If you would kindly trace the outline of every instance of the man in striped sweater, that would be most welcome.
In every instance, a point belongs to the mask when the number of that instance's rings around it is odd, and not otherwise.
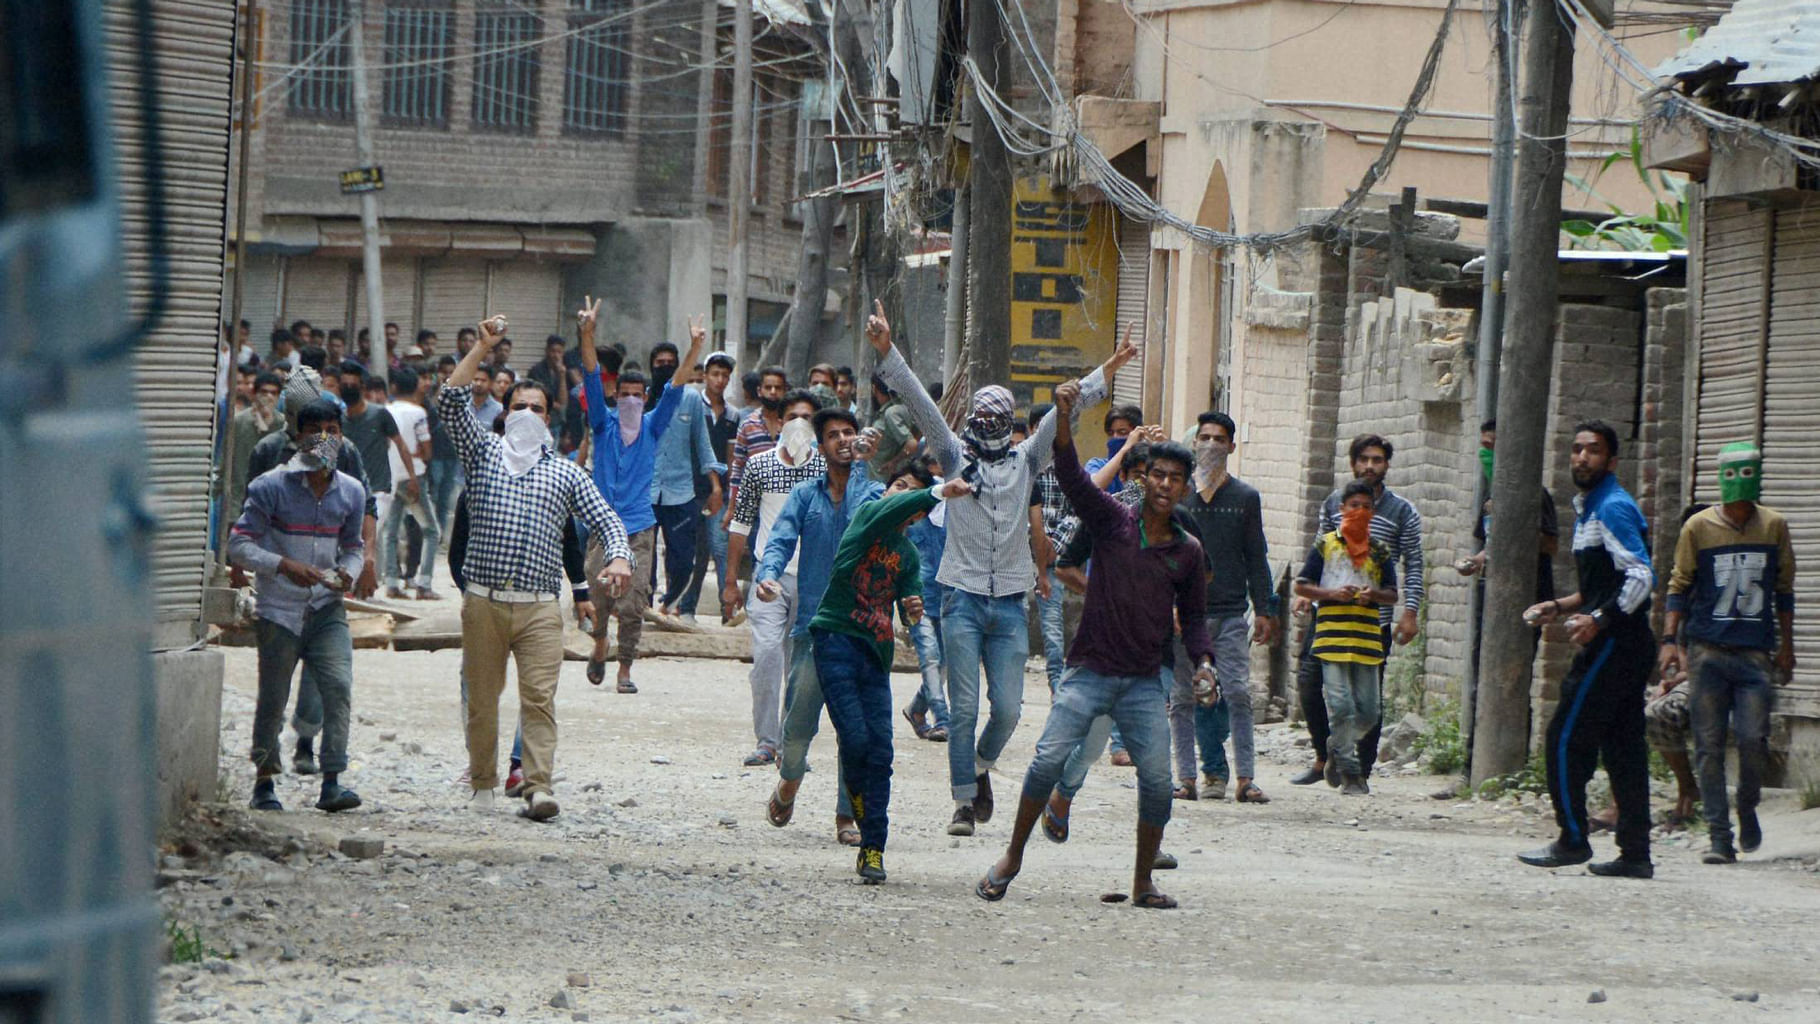
[[[1424,596],[1424,558],[1422,548],[1422,517],[1412,504],[1389,489],[1384,482],[1395,450],[1391,442],[1379,435],[1367,433],[1354,438],[1348,450],[1354,479],[1372,486],[1374,493],[1374,510],[1369,537],[1387,547],[1392,564],[1402,563],[1402,575],[1396,586],[1403,607],[1392,626],[1394,604],[1385,603],[1377,609],[1387,652],[1392,635],[1399,646],[1412,642],[1418,631],[1417,613]],[[1330,733],[1320,665],[1311,650],[1314,628],[1304,628],[1297,678],[1298,698],[1317,758],[1311,768],[1290,780],[1294,785],[1308,785],[1328,777],[1326,755]],[[1380,720],[1369,725],[1357,749],[1363,779],[1368,779],[1377,755],[1382,726]],[[1336,489],[1323,503],[1317,536],[1327,535],[1340,527],[1342,489]],[[1296,616],[1301,617],[1311,605],[1299,596],[1294,605]]]

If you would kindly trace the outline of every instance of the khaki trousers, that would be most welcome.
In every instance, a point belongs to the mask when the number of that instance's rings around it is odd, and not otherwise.
[[[606,560],[603,546],[596,539],[590,538],[585,559],[585,570],[590,588],[590,598],[596,610],[592,636],[599,640],[607,637],[610,611],[619,621],[616,661],[629,667],[636,660],[644,622],[644,613],[650,607],[652,594],[650,570],[655,563],[657,526],[630,535],[628,540],[634,564],[627,591],[615,600],[599,582]]]
[[[462,611],[464,665],[468,682],[466,732],[473,790],[498,788],[498,735],[499,699],[505,687],[507,655],[515,657],[523,738],[524,796],[550,792],[557,736],[553,704],[563,657],[563,626],[559,601],[503,602],[464,593]]]

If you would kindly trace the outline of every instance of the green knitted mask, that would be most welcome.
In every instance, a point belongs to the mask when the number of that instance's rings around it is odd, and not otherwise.
[[[1762,455],[1757,446],[1749,442],[1740,442],[1721,447],[1718,458],[1721,496],[1723,502],[1748,501],[1755,502],[1761,497]]]

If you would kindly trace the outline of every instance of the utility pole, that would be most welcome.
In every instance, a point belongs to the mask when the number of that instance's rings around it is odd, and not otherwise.
[[[383,362],[390,354],[383,351],[385,340],[377,193],[370,189],[360,193],[360,201],[363,242],[363,271],[367,298],[368,328],[372,345],[377,349],[373,356]],[[372,128],[364,40],[365,0],[354,0],[350,5],[350,41],[352,65],[352,100],[354,105],[357,160],[362,169],[376,166],[372,137]]]
[[[1476,364],[1476,420],[1495,413],[1498,397],[1498,378],[1504,315],[1504,274],[1508,258],[1510,198],[1515,130],[1513,117],[1510,32],[1520,0],[1498,0],[1492,31],[1493,89],[1493,129],[1487,212],[1487,236]],[[1468,658],[1463,675],[1460,729],[1470,763],[1478,685],[1478,656],[1483,634],[1484,575],[1469,589]],[[1482,473],[1475,475],[1473,516],[1479,516],[1490,493],[1490,484]],[[1466,422],[1469,444],[1476,443],[1478,422]]]
[[[1548,5],[1533,11],[1525,27],[1521,102],[1522,136],[1518,143],[1510,235],[1509,295],[1497,408],[1500,439],[1492,489],[1493,510],[1488,549],[1492,571],[1487,584],[1471,783],[1519,770],[1526,762],[1529,708],[1528,678],[1533,656],[1531,633],[1520,617],[1535,593],[1538,545],[1537,522],[1558,305],[1558,245],[1574,51],[1574,29]]]
[[[752,65],[752,0],[735,0],[735,62],[728,170],[729,248],[726,296],[726,345],[743,368],[756,357],[749,344],[748,316],[748,223],[751,203]]]
[[[956,187],[952,218],[950,258],[948,272],[948,288],[945,299],[943,352],[940,377],[944,384],[953,378],[959,360],[966,320],[966,299],[969,277],[968,267],[969,203],[969,190],[964,183]]]
[[[992,122],[977,84],[967,97],[971,135],[968,191],[970,205],[967,267],[970,359],[969,378],[974,387],[1009,380],[1011,324],[1010,319],[1010,258],[1013,187],[1009,155]],[[968,52],[985,84],[1002,95],[1005,88],[1006,35],[997,3],[975,2],[968,5]]]

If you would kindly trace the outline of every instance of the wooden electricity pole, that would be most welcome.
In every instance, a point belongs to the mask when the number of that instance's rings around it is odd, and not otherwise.
[[[1530,630],[1521,617],[1535,594],[1543,458],[1548,432],[1548,398],[1556,335],[1559,233],[1574,50],[1574,28],[1549,4],[1539,4],[1525,24],[1524,69],[1520,106],[1521,125],[1511,215],[1507,307],[1497,406],[1499,437],[1493,484],[1487,591],[1484,613],[1471,783],[1522,769],[1527,759],[1529,696],[1527,682],[1533,654]]]
[[[726,289],[726,334],[724,345],[743,368],[753,368],[755,354],[750,345],[748,326],[748,252],[752,170],[752,0],[736,0],[733,94],[728,168],[729,248]]]
[[[1009,155],[988,113],[978,86],[969,92],[968,109],[971,130],[968,192],[969,204],[967,251],[969,380],[974,387],[1009,381],[1011,334],[1010,301],[1010,260],[1013,184]],[[968,51],[985,83],[1002,95],[1005,88],[1006,35],[998,4],[977,1],[968,6]]]

